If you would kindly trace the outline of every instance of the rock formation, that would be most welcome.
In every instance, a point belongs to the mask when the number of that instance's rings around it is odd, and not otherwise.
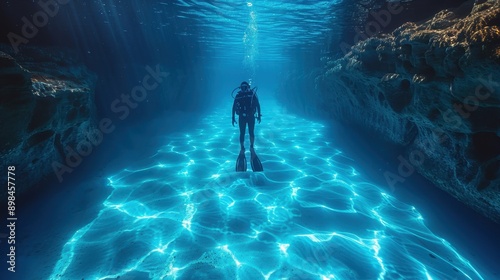
[[[1,162],[5,168],[12,165],[16,167],[16,196],[23,194],[26,190],[42,180],[48,178],[55,178],[52,165],[54,161],[65,163],[65,159],[70,150],[76,148],[77,144],[86,138],[89,130],[95,127],[94,87],[96,80],[96,76],[88,71],[85,66],[79,64],[75,57],[69,53],[61,50],[32,47],[27,47],[17,55],[8,55],[9,47],[0,47],[0,119],[3,127],[0,138]]]
[[[364,40],[353,46],[345,56],[339,59],[329,59],[323,74],[317,78],[317,85],[321,93],[321,99],[333,116],[347,122],[355,122],[386,137],[389,141],[405,146],[406,153],[401,158],[423,175],[461,201],[494,220],[500,223],[500,6],[499,1],[477,1],[469,14],[465,15],[458,11],[444,10],[438,13],[431,19],[419,24],[407,22],[389,34],[384,34]],[[389,174],[387,178],[391,184],[403,181],[408,174]]]

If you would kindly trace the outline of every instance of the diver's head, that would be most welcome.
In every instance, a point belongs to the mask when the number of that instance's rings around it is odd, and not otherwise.
[[[248,91],[250,87],[248,83],[245,81],[243,81],[240,85],[241,90],[244,91]]]

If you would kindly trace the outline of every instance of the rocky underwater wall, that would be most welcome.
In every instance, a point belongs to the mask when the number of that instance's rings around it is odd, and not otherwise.
[[[89,142],[90,131],[95,131],[96,115],[94,96],[94,89],[97,77],[92,73],[76,59],[76,55],[60,49],[50,48],[27,47],[17,54],[10,53],[9,47],[3,45],[0,49],[0,119],[2,123],[2,131],[0,135],[0,151],[2,164],[6,167],[12,165],[16,168],[16,178],[19,182],[16,186],[16,196],[25,194],[27,189],[47,178],[56,178],[53,168],[59,168],[63,166],[53,166],[54,162],[65,163],[72,153],[72,149],[80,149],[84,153],[90,148],[80,144]],[[7,193],[2,192],[2,197]]]
[[[500,223],[500,1],[476,1],[470,14],[464,15],[448,10],[441,11],[431,19],[419,24],[408,22],[388,34],[382,34],[362,41],[353,46],[346,55],[338,59],[330,59],[321,75],[316,79],[321,101],[333,117],[348,123],[356,123],[396,144],[403,146],[405,151],[398,159],[401,163],[398,174],[386,172],[385,176],[391,188],[405,180],[414,169],[456,198],[495,221]]]

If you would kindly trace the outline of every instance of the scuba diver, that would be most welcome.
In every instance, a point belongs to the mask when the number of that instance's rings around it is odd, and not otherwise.
[[[239,116],[238,120],[240,132],[240,138],[239,136],[241,150],[236,163],[236,171],[246,171],[246,162],[244,142],[246,127],[248,123],[250,141],[251,163],[254,172],[263,171],[262,165],[254,150],[254,146],[255,134],[254,136],[255,118],[260,124],[261,120],[261,110],[259,101],[257,95],[257,89],[255,88],[251,89],[247,81],[243,81],[240,86],[235,89],[241,89],[234,98],[232,110],[232,125],[234,126],[236,122],[235,113]]]

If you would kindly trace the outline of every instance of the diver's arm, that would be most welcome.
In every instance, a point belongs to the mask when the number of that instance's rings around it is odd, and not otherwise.
[[[236,98],[235,98],[233,103],[232,110],[232,123],[233,127],[236,122],[235,118],[236,102]]]
[[[256,105],[258,116],[260,118],[262,116],[261,113],[260,103],[258,98],[256,97],[257,104]]]
[[[235,118],[235,114],[236,100],[233,102],[232,111],[232,119],[234,119]]]
[[[260,103],[257,97],[256,98],[256,107],[258,115],[257,116],[257,120],[260,125],[261,119],[261,115],[262,117],[261,112]]]

